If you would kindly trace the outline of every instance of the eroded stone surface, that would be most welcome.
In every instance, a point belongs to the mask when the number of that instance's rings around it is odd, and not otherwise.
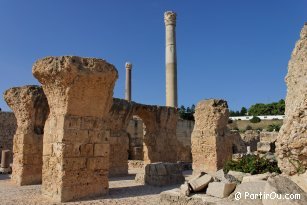
[[[13,151],[13,137],[16,131],[17,127],[17,122],[13,112],[4,112],[0,111],[0,154],[2,149],[3,150],[7,149]],[[11,156],[9,158],[9,162],[12,163],[12,153]]]
[[[145,183],[150,185],[157,186],[163,186],[175,184],[180,184],[184,182],[184,177],[182,173],[181,167],[179,164],[175,163],[162,163],[161,162],[157,163],[147,164],[145,168]]]
[[[42,159],[43,137],[44,125],[49,112],[48,102],[42,88],[38,86],[26,86],[22,87],[15,87],[8,90],[4,93],[4,99],[13,111],[17,120],[17,129],[14,137],[13,148],[14,157],[13,162],[12,180],[19,185],[23,185],[36,184],[42,182]]]
[[[278,164],[283,173],[291,175],[300,172],[304,172],[307,168],[307,92],[307,25],[304,25],[300,35],[300,39],[297,41],[288,65],[288,73],[286,77],[287,91],[284,123],[277,138],[276,146],[277,150],[276,151],[278,160]]]
[[[192,135],[192,147],[193,169],[194,172],[200,172],[204,171],[210,173],[214,173],[219,169],[223,167],[224,163],[232,157],[232,142],[231,137],[228,137],[228,131],[227,126],[229,114],[228,106],[226,101],[214,99],[201,101],[196,107],[195,118],[195,124],[194,129]]]
[[[207,194],[216,197],[221,198],[228,197],[233,190],[235,189],[236,185],[235,183],[216,182],[215,182],[210,182],[212,183],[209,183],[206,193]]]
[[[265,185],[264,192],[267,193],[274,193],[278,194],[278,198],[262,197],[262,201],[264,205],[290,205],[294,204],[299,205],[305,205],[307,202],[307,193],[304,192],[299,186],[289,179],[285,177],[281,176],[277,176],[275,177],[269,178]],[[295,198],[295,196],[298,197],[299,195],[299,198]]]
[[[45,125],[43,157],[43,170],[42,193],[56,201],[64,201],[75,200],[80,198],[100,195],[108,193],[109,146],[110,132],[108,123],[109,111],[112,105],[113,88],[118,75],[117,71],[114,66],[101,59],[89,58],[84,58],[73,56],[66,56],[62,57],[47,57],[37,61],[33,67],[33,74],[41,83],[48,100],[50,109],[50,113]]]

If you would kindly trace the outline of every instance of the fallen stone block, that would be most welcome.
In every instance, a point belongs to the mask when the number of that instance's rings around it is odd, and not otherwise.
[[[206,188],[210,182],[214,181],[213,180],[212,176],[211,176],[207,174],[205,175],[204,175],[198,178],[194,179],[190,181],[189,180],[189,184],[194,192],[197,192],[202,190]]]
[[[258,182],[248,182],[237,185],[235,190],[228,198],[229,200],[233,200],[237,204],[248,205],[246,204],[259,205],[257,204],[262,205],[262,201],[260,197],[259,198],[259,193],[263,193],[266,182],[264,181],[260,181]]]
[[[216,172],[214,177],[215,181],[219,182],[230,183],[235,183],[237,184],[241,182],[237,180],[234,176],[224,173],[223,169],[221,169]]]
[[[209,183],[206,193],[207,194],[216,197],[221,198],[228,197],[233,191],[236,187],[236,184],[234,183],[215,182],[214,182],[210,182],[212,183]]]
[[[235,171],[230,170],[227,174],[232,176],[236,178],[238,181],[242,182],[244,176],[250,176],[251,174],[250,173],[246,173]]]
[[[242,182],[243,183],[250,182],[261,181],[265,181],[271,176],[273,175],[270,173],[263,173],[265,174],[260,174],[248,176],[244,176]]]
[[[185,196],[189,196],[190,195],[190,191],[191,191],[188,183],[184,183],[186,184],[182,184],[180,187],[180,193]]]
[[[171,190],[165,191],[160,193],[160,198],[159,205],[211,205],[220,204],[216,202],[220,202],[222,199],[210,196],[203,194],[195,194],[190,197],[185,196],[180,193],[180,189],[173,189]]]
[[[288,177],[294,182],[302,189],[306,192],[307,192],[307,171],[303,174],[298,174]]]
[[[274,177],[270,177],[267,181],[265,185],[264,192],[271,195],[269,196],[271,197],[263,197],[262,200],[263,204],[266,205],[306,205],[307,203],[307,193],[303,190],[296,184],[288,178],[286,177],[281,176],[278,176]]]

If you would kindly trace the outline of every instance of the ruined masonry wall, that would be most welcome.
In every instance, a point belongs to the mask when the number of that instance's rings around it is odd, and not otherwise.
[[[12,154],[13,148],[13,137],[15,133],[17,128],[17,124],[16,119],[13,113],[11,112],[0,112],[0,154],[1,152],[1,151],[7,149],[11,151]],[[9,162],[12,163],[13,159],[11,153],[10,157]]]
[[[196,107],[195,118],[195,126],[191,137],[192,143],[193,172],[197,173],[204,172],[210,173],[214,172],[223,167],[224,163],[232,157],[232,139],[229,135],[227,125],[229,114],[228,106],[226,101],[214,99],[210,99],[199,102]]]
[[[47,57],[37,61],[34,65],[32,70],[33,74],[41,83],[49,103],[50,113],[46,122],[44,132],[42,194],[56,201],[61,202],[75,200],[86,197],[100,196],[108,193],[109,149],[110,129],[109,112],[112,105],[113,97],[113,90],[118,74],[114,66],[104,60],[93,58],[83,58],[75,56],[64,56],[62,57]]]

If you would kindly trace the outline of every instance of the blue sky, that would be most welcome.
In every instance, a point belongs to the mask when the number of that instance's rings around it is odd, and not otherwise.
[[[102,58],[115,65],[119,72],[119,76],[114,93],[115,97],[124,98],[125,62],[129,61],[133,63],[132,97],[134,101],[149,104],[165,105],[165,38],[163,16],[164,11],[171,10],[177,12],[177,44],[179,105],[189,106],[205,98],[222,98],[227,100],[230,108],[235,110],[259,102],[268,103],[285,97],[286,91],[284,80],[287,70],[287,64],[302,26],[307,19],[307,1],[303,0],[290,1],[282,0],[235,0],[231,1],[227,0],[208,1],[204,0],[151,0],[99,0],[84,1],[70,0],[34,1],[0,0],[0,93],[13,86],[20,86],[39,83],[31,74],[32,65],[37,59],[47,56],[73,55]],[[1,110],[9,110],[2,97],[0,103]]]

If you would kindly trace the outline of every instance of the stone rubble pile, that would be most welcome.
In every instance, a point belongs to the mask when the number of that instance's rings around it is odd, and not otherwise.
[[[162,192],[160,195],[160,204],[165,205],[173,205],[177,204],[184,205],[213,204],[219,205],[234,204],[262,204],[266,205],[279,204],[306,204],[307,198],[306,199],[307,193],[299,185],[291,180],[287,177],[279,175],[275,173],[267,173],[252,175],[248,173],[233,171],[225,173],[222,169],[213,174],[202,173],[187,181],[178,188]],[[273,192],[283,195],[288,194],[299,194],[301,198],[294,200],[273,200],[262,197],[254,198],[251,196],[261,193],[270,193]],[[242,196],[246,192],[250,194],[250,198]],[[237,201],[237,194],[241,194],[241,198]]]

